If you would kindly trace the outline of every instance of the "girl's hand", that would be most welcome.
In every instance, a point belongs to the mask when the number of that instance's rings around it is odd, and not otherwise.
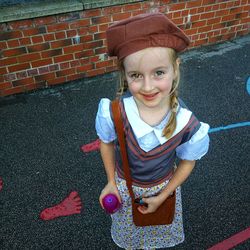
[[[102,202],[102,200],[106,195],[111,193],[117,196],[118,199],[120,203],[122,203],[121,198],[119,192],[115,183],[111,182],[109,182],[104,188],[101,193],[99,198],[99,202],[102,208],[104,209]]]
[[[147,206],[142,205],[138,207],[139,212],[141,212],[143,214],[147,214],[155,212],[158,208],[163,202],[165,200],[163,200],[158,196],[152,196],[154,197],[144,198],[143,197],[142,201],[147,204]]]

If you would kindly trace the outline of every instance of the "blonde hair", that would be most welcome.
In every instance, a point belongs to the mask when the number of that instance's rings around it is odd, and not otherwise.
[[[118,92],[117,90],[116,97],[118,98],[124,94],[128,89],[128,84],[125,76],[125,72],[124,68],[123,63],[124,60],[119,60],[118,63],[118,68],[120,72],[119,77],[120,78]]]
[[[168,122],[163,130],[163,134],[161,134],[167,138],[167,139],[171,137],[175,130],[177,125],[177,120],[176,115],[177,117],[178,99],[178,89],[180,78],[180,73],[178,60],[179,60],[178,56],[175,50],[170,48],[168,49],[169,53],[170,59],[172,63],[174,71],[176,75],[175,79],[173,81],[171,90],[170,95],[170,111],[171,113]],[[128,84],[125,75],[125,71],[123,63],[123,59],[118,62],[118,67],[120,71],[120,85],[116,95],[117,97],[118,98],[124,94],[127,90],[128,88]]]

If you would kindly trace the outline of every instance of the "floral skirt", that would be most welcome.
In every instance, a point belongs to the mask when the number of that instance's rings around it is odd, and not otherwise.
[[[131,199],[126,185],[126,181],[120,178],[116,174],[116,182],[120,195],[122,199],[122,207],[115,213],[111,215],[112,221],[111,231],[111,235],[113,240],[119,247],[127,249],[147,249],[162,248],[171,247],[183,242],[184,240],[184,235],[182,213],[181,191],[180,187],[177,188],[176,193],[176,205],[175,214],[173,222],[169,225],[149,226],[143,227],[139,227],[135,226],[133,222],[132,211]],[[136,186],[133,186],[133,190],[136,197],[147,196],[151,196],[163,190],[166,186],[169,180],[168,180],[156,186],[148,188],[144,188]]]

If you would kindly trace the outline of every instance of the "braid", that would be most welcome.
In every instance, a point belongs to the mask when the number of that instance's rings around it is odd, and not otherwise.
[[[173,81],[172,85],[172,89],[169,95],[170,95],[170,110],[171,114],[168,122],[163,130],[163,136],[164,136],[168,139],[172,136],[176,128],[177,124],[177,120],[176,115],[177,117],[178,101],[178,89],[180,78],[179,61],[177,53],[173,50],[170,50],[170,56],[172,60],[174,69],[176,73],[176,77]]]
[[[163,136],[167,137],[165,138],[170,138],[174,132],[176,128],[177,124],[177,119],[176,119],[178,104],[178,102],[177,95],[178,97],[177,90],[174,90],[171,95],[170,98],[170,102],[171,114],[168,122],[165,127],[163,131]]]
[[[124,92],[126,92],[128,88],[128,84],[125,78],[125,75],[123,66],[123,62],[121,61],[118,62],[118,67],[120,70],[120,74],[119,72],[120,79],[119,88],[116,94],[116,97],[118,97],[122,96]]]

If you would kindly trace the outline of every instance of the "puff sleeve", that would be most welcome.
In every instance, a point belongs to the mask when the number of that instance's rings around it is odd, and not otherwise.
[[[185,142],[176,148],[176,153],[177,157],[183,160],[198,160],[202,157],[208,152],[209,144],[209,138],[208,134],[209,126],[208,124],[201,122],[200,121],[200,126],[197,132],[194,133],[189,140]]]
[[[108,99],[106,98],[102,98],[99,104],[95,122],[95,126],[97,134],[101,141],[102,141],[105,143],[109,143],[115,140],[116,139],[116,135],[113,122],[111,118],[110,111],[110,105],[111,101]]]

